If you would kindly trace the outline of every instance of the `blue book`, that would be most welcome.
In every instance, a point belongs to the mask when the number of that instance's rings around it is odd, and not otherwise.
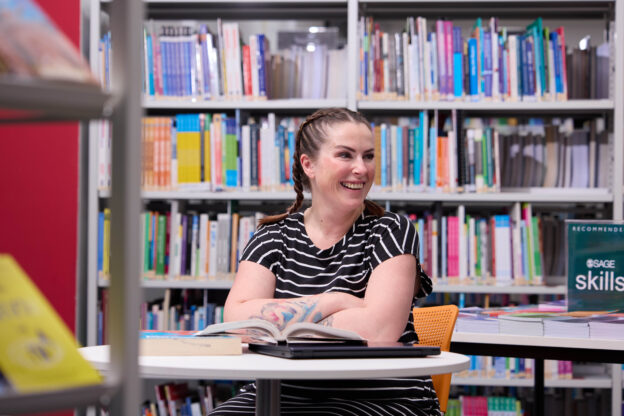
[[[208,32],[207,28],[205,24],[200,24],[200,37],[201,43],[200,47],[201,53],[201,62],[203,82],[203,91],[201,91],[205,99],[209,99],[211,97],[210,84],[210,72],[207,40],[206,37]]]
[[[414,180],[414,185],[422,185],[422,168],[423,154],[422,156],[423,148],[423,138],[422,131],[420,125],[412,129],[414,137],[414,166],[413,170]]]
[[[147,91],[150,96],[155,96],[154,79],[154,72],[153,51],[152,38],[150,34],[144,29],[145,39],[145,44],[147,57],[147,61],[145,64],[147,67],[148,76],[147,83],[147,87],[148,87]]]
[[[381,124],[381,128],[380,130],[381,134],[380,155],[381,161],[380,159],[381,173],[381,186],[386,188],[387,184],[387,167],[388,163],[387,144],[387,124]]]
[[[530,37],[526,37],[525,40],[526,64],[527,76],[527,92],[529,96],[534,97],[536,96],[536,91],[535,62],[533,39]]]
[[[289,159],[289,183],[294,186],[294,179],[292,173],[292,168],[294,163],[295,147],[295,133],[293,128],[289,128],[287,134],[288,139]]]
[[[104,212],[98,212],[98,230],[97,237],[98,235],[97,246],[97,271],[100,272],[103,270],[103,252],[104,230]]]
[[[170,90],[170,76],[169,63],[170,43],[168,38],[166,35],[166,28],[162,26],[162,32],[159,36],[159,40],[161,47],[161,63],[162,71],[163,93],[166,96],[171,95]]]
[[[279,164],[278,168],[280,173],[280,184],[286,183],[286,172],[285,168],[286,164],[285,161],[286,139],[286,130],[284,126],[280,123],[277,127],[275,138],[276,143],[275,144],[279,151]]]
[[[185,41],[182,41],[180,46],[182,53],[181,75],[182,85],[181,91],[183,96],[189,96],[193,95],[192,88],[192,69],[194,69],[193,60],[194,50],[193,52],[194,45],[190,39],[190,35],[188,32],[190,28],[186,27],[181,28],[186,32],[183,37]]]
[[[257,43],[258,49],[257,58],[258,74],[259,96],[262,97],[267,97],[266,77],[265,58],[265,53],[269,52],[264,50],[267,45],[266,39],[264,34],[257,34]]]
[[[482,76],[484,88],[483,87],[484,97],[492,98],[492,70],[493,66],[492,57],[492,40],[490,31],[485,31],[483,34],[483,59]]]
[[[461,31],[461,27],[455,26],[453,28],[453,84],[454,88],[453,91],[455,97],[462,97],[463,95],[464,76],[463,61],[463,44]]]
[[[555,81],[556,93],[564,93],[562,75],[562,62],[561,49],[559,45],[559,37],[557,32],[551,32],[549,36],[550,36],[550,41],[553,49],[554,55],[554,65]]]
[[[408,185],[416,184],[415,156],[415,143],[416,129],[411,126],[408,129]]]
[[[479,93],[478,86],[478,73],[477,40],[474,38],[470,38],[468,41],[469,76],[469,83],[470,89],[469,94],[474,98],[478,98]]]
[[[436,188],[437,160],[437,126],[431,126],[429,132],[429,186],[432,190]]]

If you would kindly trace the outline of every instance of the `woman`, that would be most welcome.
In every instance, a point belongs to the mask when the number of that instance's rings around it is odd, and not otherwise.
[[[413,298],[425,296],[431,292],[431,280],[421,270],[417,260],[418,239],[414,228],[406,218],[390,212],[365,199],[375,178],[374,140],[370,125],[361,114],[344,109],[322,109],[309,116],[299,128],[296,138],[293,172],[296,200],[284,214],[265,218],[257,232],[244,250],[234,284],[225,303],[224,320],[229,321],[256,318],[269,320],[283,329],[293,322],[308,321],[354,331],[370,341],[390,341],[417,342],[410,315]],[[281,414],[384,415],[440,415],[439,405],[430,379],[403,379],[296,381],[282,381]],[[255,414],[255,384],[242,387],[240,394],[218,407],[213,414]],[[311,207],[299,213],[305,188],[311,192]]]

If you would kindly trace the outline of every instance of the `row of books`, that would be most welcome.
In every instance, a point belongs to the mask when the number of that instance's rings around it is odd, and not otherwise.
[[[223,322],[223,305],[208,300],[206,291],[185,289],[179,290],[166,289],[162,297],[140,304],[140,330],[174,331],[195,331],[200,330],[211,324]],[[97,324],[96,339],[98,345],[104,345],[108,343],[107,335],[109,302],[109,290],[105,288],[101,290],[97,308]]]
[[[463,282],[466,278],[476,283],[519,284],[542,284],[545,273],[544,260],[544,247],[550,243],[549,254],[562,244],[556,244],[562,237],[563,227],[551,223],[557,219],[549,217],[541,223],[540,217],[531,215],[531,204],[524,203],[522,208],[516,205],[511,215],[475,216],[465,213],[463,207],[458,208],[458,215],[439,215],[427,212],[408,215],[419,235],[421,261],[431,278]],[[238,261],[243,250],[264,214],[259,212],[248,215],[191,211],[187,213],[154,210],[141,213],[143,279],[224,280],[231,279],[237,268]],[[110,209],[106,208],[98,214],[98,243],[97,264],[99,277],[108,279],[110,269]],[[550,258],[546,269],[549,273],[562,272],[564,254],[559,251]],[[548,231],[548,237],[542,238],[543,229]]]
[[[551,31],[539,17],[522,29],[511,27],[500,27],[498,17],[491,17],[486,23],[478,17],[467,37],[462,34],[462,28],[449,20],[438,19],[430,25],[425,17],[408,17],[403,32],[391,33],[382,30],[372,17],[361,16],[359,23],[359,92],[362,99],[402,99],[435,101],[439,100],[552,101],[562,101],[571,98],[609,98],[609,82],[613,75],[609,41],[594,49],[575,49],[568,55],[565,40],[565,30],[563,26]]]
[[[517,379],[533,379],[534,360],[530,359],[509,357],[471,356],[469,369],[456,373],[456,377],[472,378]],[[544,360],[544,374],[546,379],[573,379],[572,365],[572,361],[552,360]]]
[[[456,399],[448,399],[446,416],[520,416],[524,414],[521,401],[514,397],[490,396],[469,396],[463,395]]]
[[[459,207],[456,215],[442,215],[427,213],[419,218],[413,213],[409,217],[418,229],[420,244],[420,259],[429,275],[434,279],[448,280],[461,283],[467,280],[473,283],[500,284],[504,285],[519,284],[543,285],[544,277],[543,259],[544,255],[543,241],[541,234],[539,217],[532,215],[531,204],[525,203],[521,207],[515,204],[511,214],[487,216],[466,214],[463,206]]]
[[[418,117],[374,118],[372,124],[375,141],[376,174],[373,191],[440,192],[495,192],[529,187],[592,188],[609,188],[612,183],[613,157],[613,134],[607,130],[604,118],[597,118],[584,122],[572,119],[530,119],[523,123],[515,118],[466,118],[457,135],[455,113],[444,119],[436,112],[419,111]],[[244,190],[274,191],[292,189],[291,171],[295,132],[303,119],[296,117],[276,118],[274,112],[258,119],[250,118],[244,123],[237,110],[234,116],[223,114],[179,114],[174,117],[144,117],[142,124],[142,144],[143,148],[142,185],[144,190],[195,190],[199,191]],[[98,128],[98,186],[103,189],[110,187],[110,126],[103,122]]]
[[[262,213],[245,216],[237,214],[218,213],[213,219],[209,219],[209,214],[196,212],[171,214],[171,212],[147,211],[141,214],[142,235],[141,248],[143,270],[141,278],[147,280],[161,280],[170,277],[181,280],[231,280],[236,270],[240,254],[255,231]],[[110,275],[110,208],[106,208],[98,214],[98,231],[97,264],[98,275],[101,279],[108,280]]]
[[[225,381],[217,381],[211,382],[199,381],[198,383],[188,382],[173,382],[154,385],[155,400],[147,400],[142,403],[140,411],[141,416],[207,416],[217,406],[229,398],[235,396],[236,388],[240,383],[236,383]],[[108,416],[107,411],[104,415]]]
[[[162,301],[150,302],[141,303],[140,328],[144,330],[173,331],[198,331],[211,324],[223,322],[223,306],[209,302],[202,304],[192,304],[185,308],[182,304],[171,305],[170,300],[166,299]]]
[[[326,44],[316,44],[306,47],[294,45],[271,54],[268,38],[263,33],[251,34],[242,41],[238,22],[223,22],[218,18],[215,22],[149,20],[145,24],[143,34],[143,89],[146,97],[152,99],[170,98],[202,101],[211,100],[235,100],[239,99],[260,100],[284,98],[307,98],[312,99],[335,98],[346,98],[346,73],[342,70],[346,62],[346,49],[330,49]],[[110,85],[111,71],[110,63],[111,51],[110,32],[102,37],[99,45],[100,77],[103,85]]]
[[[497,333],[519,335],[582,338],[611,339],[624,339],[624,315],[620,313],[586,312],[551,312],[523,310],[481,310],[474,308],[470,310],[463,309],[460,313],[456,322],[455,331],[462,332]]]

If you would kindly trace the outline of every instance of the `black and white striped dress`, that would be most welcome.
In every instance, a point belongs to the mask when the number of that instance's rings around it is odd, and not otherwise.
[[[244,250],[242,260],[253,261],[266,267],[276,275],[275,298],[292,298],[332,291],[341,291],[363,298],[372,269],[384,261],[398,255],[410,253],[418,257],[418,238],[414,228],[407,218],[387,211],[383,216],[379,217],[363,213],[340,241],[328,249],[320,250],[311,241],[305,230],[303,213],[291,214],[280,222],[261,227]],[[281,384],[281,415],[441,415],[437,398],[430,378],[386,378],[370,380],[283,380]],[[238,395],[219,406],[212,415],[253,415],[255,410],[255,383],[243,387]],[[409,321],[400,341],[416,343],[417,337],[414,331],[411,311],[406,311],[409,315]],[[417,297],[423,297],[431,293],[432,283],[427,275],[421,272],[421,285]]]

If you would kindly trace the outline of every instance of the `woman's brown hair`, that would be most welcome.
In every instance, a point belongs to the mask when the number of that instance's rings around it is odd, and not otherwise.
[[[304,189],[308,190],[310,185],[308,177],[304,173],[300,159],[302,154],[306,154],[312,159],[316,159],[320,148],[328,134],[327,128],[340,123],[360,123],[371,129],[370,123],[359,113],[343,108],[327,108],[319,110],[308,116],[298,129],[295,139],[295,151],[293,158],[292,174],[296,199],[287,209],[285,213],[266,217],[260,220],[260,225],[270,224],[282,221],[287,215],[300,211],[304,197],[303,193]],[[384,212],[384,208],[370,200],[364,200],[365,211],[376,216],[381,216]]]

